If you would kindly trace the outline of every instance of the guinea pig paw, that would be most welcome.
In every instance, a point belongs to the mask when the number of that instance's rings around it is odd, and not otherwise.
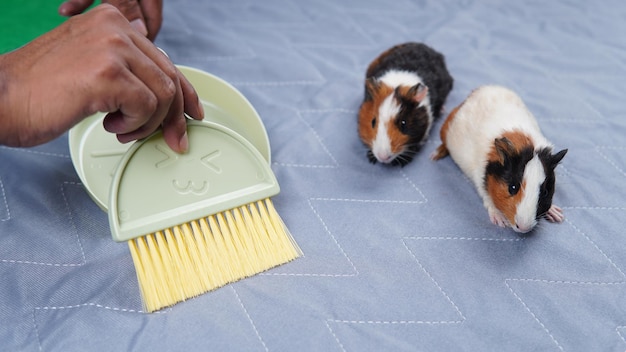
[[[508,223],[508,220],[498,211],[494,209],[495,210],[489,210],[489,216],[492,223],[500,227],[506,227]]]
[[[555,205],[551,205],[551,206],[545,215],[545,217],[548,221],[553,222],[558,222],[558,223],[562,222],[565,218],[563,211],[561,208]]]

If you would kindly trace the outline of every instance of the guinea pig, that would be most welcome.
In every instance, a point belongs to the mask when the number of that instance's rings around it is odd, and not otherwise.
[[[567,148],[553,154],[553,146],[542,134],[536,120],[518,95],[509,89],[498,86],[483,86],[476,89],[457,107],[451,111],[440,130],[441,144],[430,157],[435,161],[450,155],[457,165],[474,184],[488,212],[491,222],[502,227],[508,226],[517,232],[524,233],[531,231],[542,217],[552,222],[561,222],[565,219],[561,208],[551,203],[555,189],[555,168],[567,152]]]
[[[453,79],[447,69],[444,56],[426,45],[419,43],[406,43],[397,45],[384,52],[371,62],[366,72],[365,89],[365,96],[359,110],[358,119],[358,131],[360,139],[368,148],[367,156],[370,162],[404,166],[409,163],[428,137],[434,118],[439,117],[444,103],[453,85]]]

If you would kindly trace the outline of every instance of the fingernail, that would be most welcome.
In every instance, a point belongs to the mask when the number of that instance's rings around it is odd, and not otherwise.
[[[188,136],[187,132],[185,132],[179,141],[179,148],[181,152],[182,153],[188,152],[187,151],[189,147],[189,143]]]
[[[198,107],[200,114],[200,116],[203,120],[204,116],[204,110],[202,102],[201,102],[199,98],[198,101]]]
[[[132,27],[143,35],[146,36],[148,35],[148,32],[145,24],[143,20],[141,19],[136,19],[130,22],[130,23]]]

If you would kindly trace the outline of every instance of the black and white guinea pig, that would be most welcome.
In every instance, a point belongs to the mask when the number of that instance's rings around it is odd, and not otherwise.
[[[440,135],[442,143],[431,155],[432,160],[439,160],[449,154],[459,167],[473,182],[493,223],[502,227],[510,226],[513,230],[523,233],[531,231],[542,216],[552,222],[560,222],[564,220],[562,209],[551,203],[555,189],[555,168],[567,152],[567,148],[553,155],[553,146],[542,134],[536,120],[518,95],[509,89],[498,86],[483,86],[474,90],[459,106],[452,110],[441,128]]]
[[[419,43],[405,43],[393,47],[384,52],[369,65],[366,74],[364,102],[360,105],[358,128],[359,135],[362,141],[369,149],[367,153],[369,161],[403,166],[410,162],[427,138],[434,119],[440,115],[444,103],[453,85],[453,79],[447,69],[444,56],[426,45]]]

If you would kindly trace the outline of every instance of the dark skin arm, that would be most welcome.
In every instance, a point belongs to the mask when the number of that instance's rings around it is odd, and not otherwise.
[[[175,151],[184,152],[188,146],[185,113],[196,119],[202,119],[204,114],[197,94],[191,85],[164,54],[147,39],[131,26],[125,16],[113,6],[104,3],[84,14],[74,16],[58,27],[16,50],[0,56],[0,144],[25,147],[44,143],[58,137],[81,120],[97,112],[108,112],[103,124],[107,131],[117,134],[118,140],[125,142],[146,137],[162,126],[165,142]]]
[[[116,7],[127,18],[131,25],[150,40],[154,41],[159,31],[163,20],[162,13],[162,0],[103,0],[100,2],[110,4]],[[68,17],[83,13],[86,9],[94,3],[94,0],[67,0],[60,5],[58,10],[60,15]]]

